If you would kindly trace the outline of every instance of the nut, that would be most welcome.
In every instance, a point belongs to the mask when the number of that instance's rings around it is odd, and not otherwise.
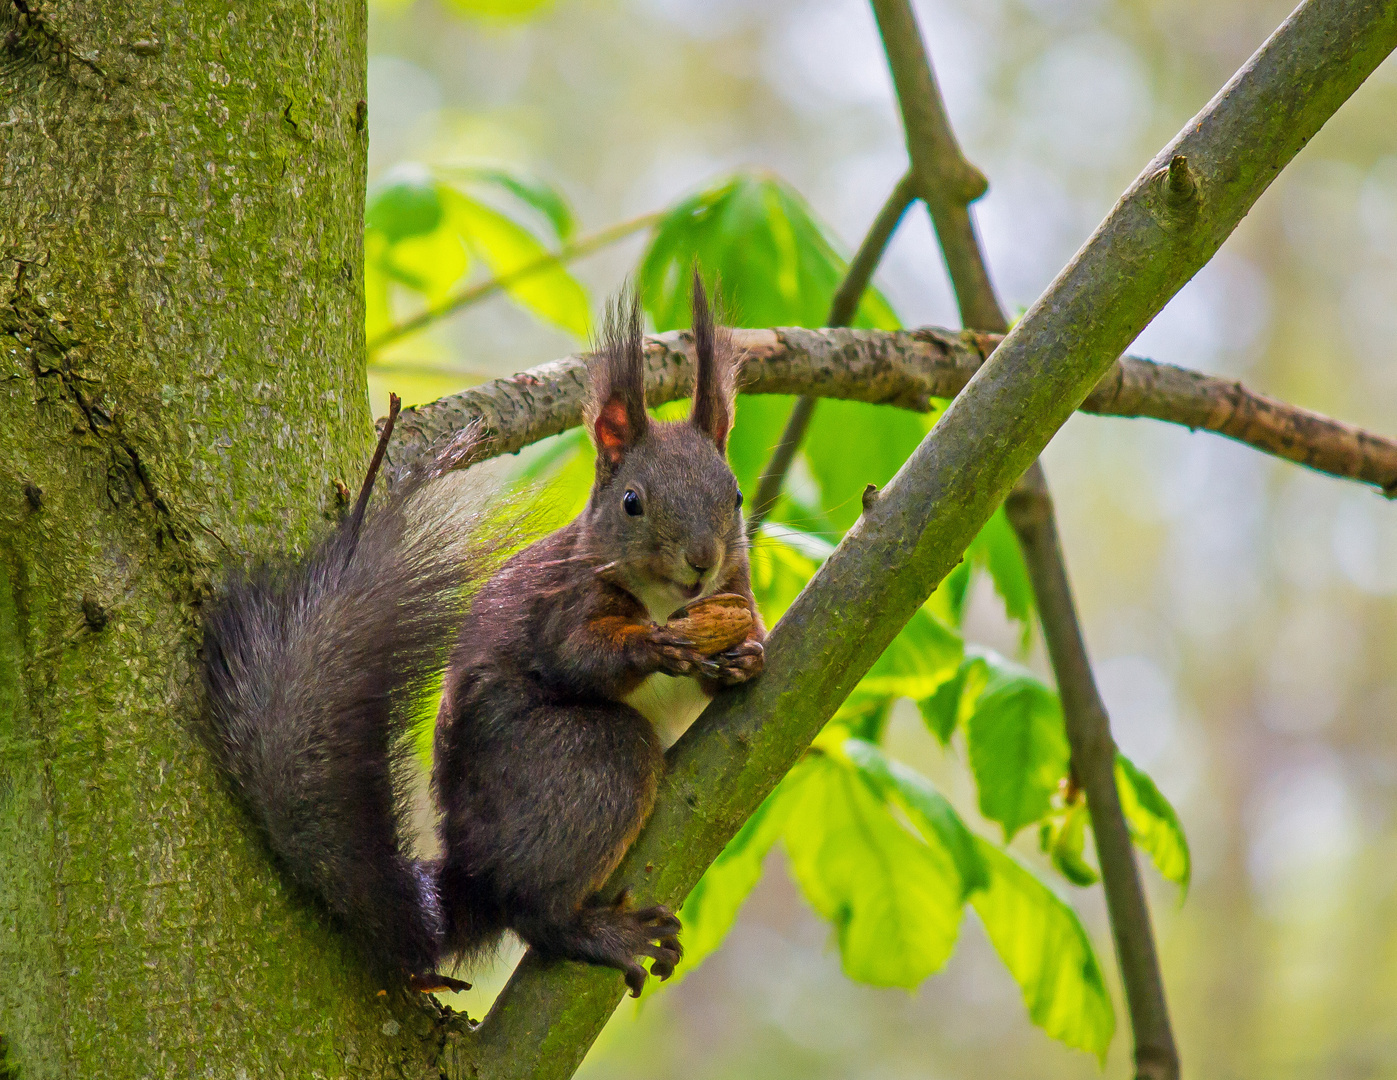
[[[691,602],[669,621],[668,628],[690,641],[699,653],[710,656],[739,644],[747,637],[754,620],[749,602],[744,597],[734,594],[718,594]]]

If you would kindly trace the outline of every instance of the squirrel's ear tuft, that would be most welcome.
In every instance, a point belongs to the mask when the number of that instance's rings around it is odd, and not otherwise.
[[[644,343],[640,301],[635,289],[626,287],[607,307],[600,341],[588,361],[589,395],[585,416],[600,457],[613,467],[619,465],[628,450],[645,435],[649,422],[645,407],[644,374]]]
[[[733,418],[737,363],[730,333],[727,328],[717,325],[696,264],[693,275],[693,337],[697,367],[694,401],[691,422],[712,440],[720,451],[725,451]]]

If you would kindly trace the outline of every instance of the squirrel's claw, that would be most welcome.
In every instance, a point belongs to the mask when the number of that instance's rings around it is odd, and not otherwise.
[[[715,669],[713,672],[704,671],[707,675],[726,685],[735,685],[749,680],[760,674],[764,667],[764,649],[762,643],[754,640],[748,640],[711,658]]]
[[[463,992],[471,989],[470,983],[437,973],[432,972],[424,974],[412,974],[408,976],[409,986],[415,991],[425,993],[448,992]]]

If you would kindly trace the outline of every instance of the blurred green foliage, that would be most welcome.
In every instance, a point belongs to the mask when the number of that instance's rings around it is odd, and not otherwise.
[[[575,226],[568,204],[555,189],[519,171],[490,166],[473,166],[431,170],[419,165],[402,165],[391,172],[370,194],[366,208],[365,255],[366,335],[371,345],[394,325],[394,287],[429,305],[440,305],[479,261],[493,278],[505,278],[549,256],[550,246],[567,241]],[[509,283],[504,287],[513,300],[540,319],[585,340],[590,328],[590,304],[584,289],[559,261]]]

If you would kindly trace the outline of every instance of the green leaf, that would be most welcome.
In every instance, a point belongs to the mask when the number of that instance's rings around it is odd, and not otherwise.
[[[750,554],[752,585],[759,609],[767,626],[774,626],[832,549],[831,545],[817,537],[768,523],[759,530]]]
[[[878,793],[858,770],[828,754],[814,752],[796,766],[788,779],[799,784],[783,836],[794,876],[815,910],[835,925],[844,971],[850,978],[873,985],[913,987],[944,965],[954,946],[962,916],[962,877],[951,854],[927,843],[894,818]]]
[[[471,250],[488,265],[494,276],[504,277],[551,255],[542,243],[523,227],[490,206],[461,192],[448,189],[442,196],[449,224],[457,230]],[[586,338],[590,328],[589,304],[584,290],[559,261],[505,287],[508,294],[528,310],[580,338]]]
[[[417,292],[433,305],[446,299],[471,268],[473,255],[485,262],[494,276],[504,277],[544,260],[544,266],[505,287],[511,298],[534,314],[583,339],[590,329],[589,304],[584,289],[529,229],[495,207],[448,184],[421,165],[400,165],[372,194],[365,216],[366,330],[371,340],[392,325],[392,284]],[[560,238],[572,230],[571,214],[558,192],[535,180],[502,169],[484,166],[449,169],[463,182],[508,193],[522,212],[525,207],[542,215]]]
[[[366,208],[366,228],[381,232],[391,244],[408,237],[425,235],[434,232],[439,226],[444,214],[435,181],[424,168],[412,166],[400,166],[389,174],[385,181],[371,192]]]
[[[989,573],[996,591],[1003,601],[1008,617],[1022,624],[1026,643],[1034,608],[1032,587],[1016,536],[1001,505],[989,519],[966,551],[965,561],[975,568],[982,568]]]
[[[727,319],[733,326],[823,326],[834,293],[848,266],[803,198],[785,182],[768,174],[738,173],[676,204],[659,223],[638,275],[645,306],[660,331],[690,326],[690,270],[696,260],[707,278],[720,278]],[[888,303],[875,289],[866,292],[854,325],[869,328],[896,329],[899,324]]]
[[[1056,694],[1025,670],[996,657],[987,657],[991,674],[966,723],[970,763],[977,782],[981,813],[1004,826],[1006,842],[1021,828],[1045,817],[1051,808],[1051,798],[1069,771],[1069,750],[1060,702]]]
[[[507,193],[535,210],[547,221],[555,239],[561,243],[566,241],[575,233],[576,223],[571,209],[562,193],[554,186],[539,178],[517,170],[487,165],[465,165],[442,169],[444,174],[469,184],[496,188]]]
[[[735,174],[673,207],[657,227],[638,276],[647,310],[659,330],[687,327],[690,321],[690,271],[696,260],[706,277],[720,279],[727,321],[738,326],[824,326],[833,295],[848,267],[805,200],[781,179],[765,174]],[[843,532],[860,514],[859,497],[867,483],[885,484],[928,430],[928,419],[905,411],[851,402],[821,401],[802,452],[821,488],[821,508],[837,531]],[[743,490],[751,491],[788,418],[793,398],[742,399],[729,456]],[[868,290],[854,319],[854,326],[896,329],[899,321],[877,289]]]
[[[1186,895],[1191,879],[1191,855],[1186,837],[1176,812],[1149,776],[1139,769],[1125,756],[1117,754],[1115,772],[1123,812],[1135,843],[1150,856],[1162,876],[1180,886],[1181,896]]]
[[[960,636],[940,623],[924,606],[917,610],[860,682],[851,696],[873,696],[891,699],[908,697],[919,701],[933,696],[943,684],[955,676],[962,661],[964,646]]]
[[[509,22],[520,22],[532,17],[551,4],[552,0],[446,0],[448,6],[463,14],[478,18]]]
[[[764,859],[786,825],[795,786],[788,779],[775,788],[727,845],[687,897],[678,915],[683,925],[684,957],[673,978],[664,985],[670,985],[693,970],[720,945],[733,926],[739,909],[761,877]]]
[[[814,412],[802,453],[820,487],[822,510],[841,533],[851,527],[862,513],[862,496],[867,484],[886,485],[931,428],[935,417],[868,403],[829,399],[820,401]]]
[[[1085,799],[1078,798],[1059,812],[1052,814],[1040,827],[1040,847],[1051,859],[1056,869],[1072,884],[1083,887],[1095,884],[1099,879],[1099,873],[1084,859],[1086,828],[1089,822],[1089,812]]]
[[[967,899],[972,891],[988,886],[988,871],[975,843],[975,838],[948,800],[937,791],[931,781],[909,767],[886,756],[878,746],[858,738],[844,740],[841,750],[845,757],[859,769],[865,778],[884,799],[896,803],[929,844],[940,845],[953,859],[961,878],[961,900]]]
[[[988,675],[988,668],[983,659],[977,656],[965,657],[956,673],[936,689],[935,693],[918,701],[919,710],[928,727],[943,745],[948,744],[956,728],[968,717]]]
[[[959,628],[962,623],[964,615],[964,607],[972,572],[972,564],[963,557],[941,582],[928,600],[928,605],[946,624]]]
[[[1099,961],[1075,911],[1007,853],[978,838],[976,843],[989,871],[989,886],[970,898],[994,947],[1020,987],[1031,1019],[1051,1036],[1069,1046],[1095,1054],[1103,1065],[1115,1029],[1114,1011]]]

